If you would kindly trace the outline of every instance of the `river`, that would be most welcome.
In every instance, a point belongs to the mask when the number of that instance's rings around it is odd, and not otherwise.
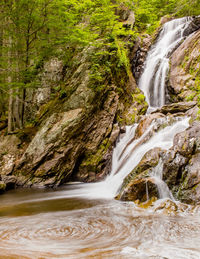
[[[166,258],[173,259],[196,259],[200,258],[200,249],[199,245],[200,237],[200,208],[173,203],[168,200],[162,200],[147,209],[138,206],[131,202],[128,203],[116,201],[112,199],[91,199],[71,198],[63,198],[64,196],[68,197],[73,190],[77,189],[77,185],[68,185],[60,189],[54,191],[40,190],[20,190],[11,191],[1,196],[0,213],[0,258],[67,258],[71,259],[92,258],[130,258],[139,259],[151,258],[162,259]]]

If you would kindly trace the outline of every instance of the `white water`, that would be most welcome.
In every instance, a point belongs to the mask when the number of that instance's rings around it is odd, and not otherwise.
[[[184,29],[188,26],[192,19],[188,17],[183,17],[185,18],[176,19],[166,23],[163,28],[156,42],[152,47],[147,56],[146,63],[145,61],[144,71],[139,81],[139,88],[143,91],[147,101],[149,105],[149,111],[162,107],[165,103],[165,97],[166,95],[165,90],[166,78],[168,74],[169,70],[169,58],[174,49],[178,46],[183,39],[183,35]]]
[[[166,183],[163,180],[163,163],[161,159],[160,160],[157,166],[156,166],[151,174],[152,177],[150,178],[154,178],[159,193],[159,197],[160,199],[169,198],[174,201],[174,198]]]
[[[74,190],[60,192],[59,196],[57,192],[57,197],[62,198],[83,197],[91,199],[97,199],[101,198],[106,199],[112,199],[117,195],[125,177],[137,166],[140,161],[147,151],[156,147],[159,147],[163,149],[169,149],[173,144],[173,139],[176,134],[180,132],[185,130],[189,125],[189,118],[177,118],[177,121],[172,125],[166,127],[153,135],[149,140],[145,142],[145,137],[155,128],[157,127],[154,121],[151,125],[146,131],[139,139],[133,140],[137,124],[127,128],[126,134],[122,137],[114,150],[113,154],[112,165],[112,170],[109,176],[103,181],[98,183],[82,184],[73,185]],[[54,199],[54,196],[50,197],[49,195],[48,200]],[[162,199],[168,196],[166,195],[161,195]],[[143,141],[145,143],[139,145]],[[157,181],[159,181],[159,177],[157,177]],[[161,183],[161,177],[160,180]]]

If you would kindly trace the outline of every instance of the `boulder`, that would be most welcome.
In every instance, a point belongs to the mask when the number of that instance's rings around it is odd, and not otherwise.
[[[184,113],[190,109],[191,109],[198,104],[197,103],[196,101],[192,101],[188,102],[182,102],[169,104],[162,106],[163,107],[153,112],[153,114],[156,113],[168,114],[168,113],[172,114],[179,113]]]
[[[148,200],[153,198],[154,197],[158,198],[159,196],[159,195],[156,183],[155,183],[154,179],[149,177],[149,178],[136,179],[130,182],[127,186],[123,191],[121,195],[120,194],[120,199],[124,201],[134,201],[139,200],[139,202],[143,202],[148,201]]]
[[[200,124],[197,120],[186,130],[180,133],[175,136],[172,148],[162,155],[163,165],[163,180],[166,182],[176,198],[183,202],[191,204],[198,204],[200,201],[200,174],[199,176],[200,168]]]
[[[163,150],[159,148],[155,148],[148,151],[141,160],[137,167],[124,179],[120,192],[117,198],[125,201],[133,201],[138,200],[141,202],[143,202],[154,197],[159,197],[158,189],[155,180],[151,175],[152,170],[158,163]]]

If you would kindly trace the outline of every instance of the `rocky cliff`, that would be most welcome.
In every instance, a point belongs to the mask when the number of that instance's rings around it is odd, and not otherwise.
[[[131,124],[139,119],[140,115],[145,114],[147,107],[144,96],[137,87],[131,72],[122,67],[118,70],[117,66],[113,68],[112,76],[108,75],[105,70],[103,81],[99,87],[98,81],[91,80],[92,68],[91,58],[98,50],[90,46],[74,56],[72,67],[65,67],[62,61],[57,59],[53,59],[46,63],[38,76],[43,87],[33,91],[28,91],[29,102],[35,104],[26,108],[26,119],[33,122],[28,124],[24,129],[17,131],[10,135],[6,135],[6,130],[4,126],[0,134],[0,172],[2,184],[2,190],[12,188],[19,186],[57,186],[72,180],[76,180],[89,182],[101,179],[110,171],[111,163],[112,151],[116,141],[125,124]],[[134,14],[127,9],[121,11],[120,16],[124,26],[133,26],[134,22]],[[99,57],[103,63],[110,62],[103,57]],[[112,60],[114,66],[116,61]],[[55,88],[59,88],[58,93]],[[129,52],[133,51],[131,47]]]

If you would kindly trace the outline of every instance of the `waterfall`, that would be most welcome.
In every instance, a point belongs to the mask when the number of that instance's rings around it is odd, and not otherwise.
[[[126,129],[126,134],[122,137],[114,150],[113,154],[112,165],[112,170],[109,176],[102,182],[85,184],[80,184],[74,187],[74,189],[60,197],[85,197],[90,199],[99,198],[104,198],[108,199],[113,198],[117,195],[125,177],[136,167],[146,152],[156,147],[159,147],[163,149],[169,149],[173,144],[173,139],[176,134],[188,128],[189,124],[189,118],[180,118],[178,117],[174,123],[162,129],[155,133],[154,133],[152,137],[146,139],[147,136],[157,128],[157,124],[153,121],[151,125],[141,137],[137,139],[134,139],[134,136],[137,125],[129,126]],[[159,177],[157,177],[158,182]]]
[[[183,35],[185,30],[191,21],[191,17],[183,17],[185,18],[176,19],[168,22],[164,25],[162,30],[155,44],[151,48],[147,56],[146,61],[144,65],[144,71],[139,81],[139,88],[143,91],[147,101],[149,105],[149,111],[162,107],[165,103],[165,95],[166,97],[165,88],[166,80],[169,70],[169,58],[172,53],[179,44],[180,44],[184,37]]]
[[[98,183],[80,184],[63,196],[64,197],[85,197],[93,199],[94,198],[114,198],[118,193],[125,177],[136,167],[146,153],[151,149],[157,147],[167,150],[173,145],[173,140],[175,135],[189,127],[189,118],[183,117],[174,118],[174,123],[168,123],[166,127],[157,131],[158,126],[154,120],[149,127],[140,138],[134,138],[136,129],[138,125],[136,123],[135,125],[126,127],[126,131],[125,135],[121,137],[114,150],[112,160],[112,170],[109,176],[103,181]],[[139,82],[139,87],[145,94],[150,110],[163,106],[165,103],[165,83],[169,68],[169,58],[173,51],[180,43],[183,38],[183,34],[190,22],[192,18],[183,18],[179,19],[173,20],[165,24],[156,42],[152,47],[146,59],[144,71]],[[159,163],[151,176],[155,178],[161,198],[168,197],[172,197],[166,184],[162,180],[162,165]],[[165,120],[160,123],[165,123],[169,121],[167,116]]]

